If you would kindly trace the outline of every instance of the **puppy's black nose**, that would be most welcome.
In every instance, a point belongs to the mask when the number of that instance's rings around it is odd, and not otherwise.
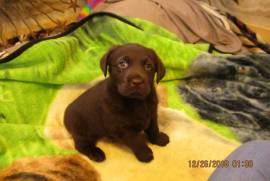
[[[144,83],[144,80],[142,78],[138,77],[134,78],[133,77],[130,81],[131,86],[139,86]]]

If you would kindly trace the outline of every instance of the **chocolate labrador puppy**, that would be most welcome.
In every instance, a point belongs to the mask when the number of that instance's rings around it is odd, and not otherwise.
[[[165,134],[159,131],[157,120],[157,106],[158,102],[154,84],[155,73],[157,74],[156,79],[157,83],[162,79],[165,74],[165,69],[163,64],[153,50],[144,47],[137,44],[128,44],[120,46],[116,46],[110,49],[103,57],[100,64],[105,77],[108,69],[110,76],[85,92],[67,107],[64,118],[64,123],[67,129],[71,134],[74,140],[76,149],[91,159],[97,161],[102,161],[106,158],[104,152],[95,145],[100,138],[109,138],[125,145],[131,149],[139,160],[143,162],[150,162],[153,158],[152,150],[147,146],[144,133],[145,132],[150,142],[160,146],[165,146],[169,141],[169,137]]]

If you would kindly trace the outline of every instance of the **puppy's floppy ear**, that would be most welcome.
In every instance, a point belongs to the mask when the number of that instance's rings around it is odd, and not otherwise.
[[[121,46],[114,46],[108,50],[103,56],[101,59],[100,63],[100,67],[105,77],[106,77],[109,64],[110,60],[110,57],[113,52],[114,51]]]
[[[161,60],[155,52],[154,50],[150,49],[152,54],[154,58],[156,70],[157,75],[156,80],[156,81],[158,84],[163,77],[164,77],[166,72],[165,67]]]

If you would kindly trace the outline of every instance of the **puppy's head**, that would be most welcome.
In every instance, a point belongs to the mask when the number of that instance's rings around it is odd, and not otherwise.
[[[164,66],[159,58],[156,54],[152,49],[146,48],[137,44],[125,44],[127,45],[116,46],[112,47],[103,57],[100,64],[105,77],[108,69],[111,78],[116,85],[118,93],[123,96],[130,98],[140,99],[142,100],[146,98],[150,93],[154,86],[153,85],[155,75],[156,73],[156,80],[157,84],[165,75],[165,70]]]

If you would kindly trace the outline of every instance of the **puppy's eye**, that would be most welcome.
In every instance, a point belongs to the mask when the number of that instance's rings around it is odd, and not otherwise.
[[[150,71],[154,68],[153,67],[152,64],[148,63],[146,64],[145,65],[145,70]]]
[[[126,69],[128,66],[129,65],[127,61],[123,59],[124,60],[122,60],[118,63],[118,67],[121,69]]]

